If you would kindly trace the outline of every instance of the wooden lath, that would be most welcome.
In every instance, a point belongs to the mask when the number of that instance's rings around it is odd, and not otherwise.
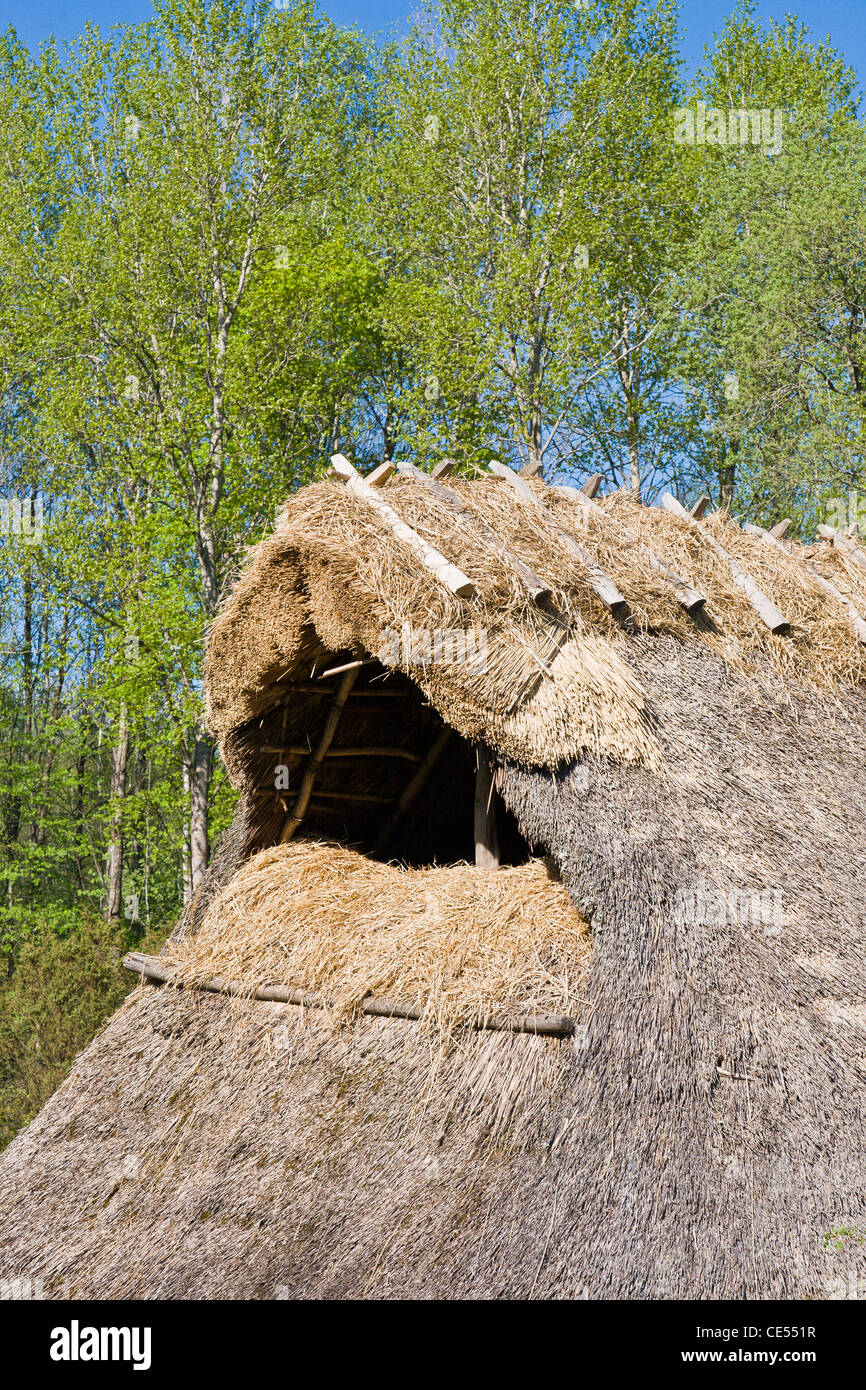
[[[396,466],[399,473],[420,483],[454,515],[465,521],[498,557],[501,561],[513,570],[537,604],[549,599],[552,590],[497,536],[495,531],[462,499],[431,476],[410,463],[401,463]]]
[[[665,586],[670,589],[677,601],[688,611],[697,611],[705,605],[706,598],[692,587],[669,565],[658,557],[650,548],[641,543],[640,550],[647,562],[659,576]],[[612,528],[617,528],[613,519],[594,499],[602,475],[596,474],[580,489],[562,485],[556,487],[556,491],[575,499],[590,510],[593,515]]]
[[[438,581],[458,597],[471,597],[475,592],[475,585],[469,578],[401,519],[396,511],[381,499],[375,487],[359,475],[352,464],[342,454],[334,454],[332,458],[332,473],[343,480],[348,490],[368,504],[387,525],[397,539],[410,548],[421,563]],[[382,482],[393,470],[393,465],[389,463],[375,470]]]
[[[668,511],[684,520],[701,539],[728,565],[734,583],[744,594],[754,610],[773,634],[789,630],[790,624],[784,615],[739,564],[707,530],[671,494],[667,493],[662,497],[662,505]]]
[[[851,599],[841,591],[815,567],[801,557],[795,555],[789,546],[785,545],[776,533],[778,526],[769,531],[753,523],[746,523],[743,529],[748,533],[758,535],[768,543],[773,545],[789,556],[798,560],[822,589],[845,609],[854,632],[860,642],[866,645],[866,623]]]
[[[601,568],[589,552],[575,540],[571,534],[557,522],[524,480],[513,470],[497,461],[491,461],[488,468],[494,475],[505,480],[513,489],[523,502],[540,511],[553,533],[557,536],[561,543],[586,571],[590,586],[607,608],[617,617],[623,616],[628,610],[627,601],[613,581]]]
[[[325,759],[348,759],[373,757],[378,758],[393,758],[411,762],[421,762],[421,756],[410,750],[389,746],[374,746],[354,747],[342,746],[331,746],[324,754]],[[312,754],[312,749],[301,745],[285,747],[264,745],[262,751],[293,756],[308,756]]]

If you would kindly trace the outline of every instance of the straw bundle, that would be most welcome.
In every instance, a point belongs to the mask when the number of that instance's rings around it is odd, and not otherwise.
[[[540,860],[488,874],[466,864],[412,871],[376,862],[336,844],[297,841],[255,854],[212,902],[195,937],[170,943],[164,958],[186,984],[194,984],[214,976],[230,978],[252,992],[257,986],[278,984],[320,992],[332,1001],[337,1019],[351,1015],[368,995],[385,996],[421,1010],[421,1024],[443,1030],[491,1017],[539,1013],[574,1014],[579,1008],[591,957],[589,928],[577,915],[564,888]]]

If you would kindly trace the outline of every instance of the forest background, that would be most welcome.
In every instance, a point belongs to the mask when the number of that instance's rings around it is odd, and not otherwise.
[[[30,52],[9,29],[0,50],[0,1146],[31,1116],[129,986],[119,961],[130,944],[157,946],[205,870],[213,841],[232,816],[233,794],[201,713],[202,639],[249,546],[266,534],[284,498],[322,473],[336,447],[362,468],[396,457],[429,467],[447,453],[469,475],[494,457],[578,483],[594,472],[652,504],[666,488],[688,503],[703,492],[738,516],[770,525],[787,515],[806,539],[820,520],[866,524],[866,137],[854,71],[794,18],[762,24],[749,0],[737,5],[693,79],[684,80],[677,7],[664,0],[444,0],[396,42],[376,41],[330,22],[307,0],[156,0],[152,21]]]

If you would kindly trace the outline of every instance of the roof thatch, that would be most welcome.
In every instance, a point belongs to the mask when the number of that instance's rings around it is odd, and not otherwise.
[[[579,538],[628,599],[632,620],[613,619],[588,591],[578,565],[551,559],[502,484],[453,485],[482,508],[500,508],[509,546],[552,588],[554,612],[569,615],[569,643],[593,638],[593,660],[623,673],[635,722],[608,704],[593,725],[551,719],[551,753],[540,729],[521,742],[518,719],[550,681],[516,691],[499,666],[481,687],[458,672],[361,668],[358,697],[339,736],[346,746],[396,745],[423,758],[454,698],[456,732],[481,739],[498,753],[497,785],[522,838],[553,856],[573,902],[592,926],[595,956],[572,1040],[458,1030],[444,1046],[422,1024],[356,1015],[341,1024],[325,1012],[161,986],[139,989],[76,1063],[72,1075],[0,1162],[0,1219],[9,1236],[0,1274],[43,1279],[51,1296],[124,1297],[823,1298],[840,1274],[866,1276],[866,1249],[824,1250],[821,1236],[837,1227],[865,1228],[863,1107],[866,1029],[866,735],[863,652],[847,611],[812,580],[806,559],[865,611],[866,588],[841,546],[786,552],[717,518],[706,523],[791,622],[788,635],[771,635],[689,524],[615,498],[605,508],[706,597],[710,616],[691,618],[600,521]],[[424,521],[421,489],[400,481],[385,491],[411,524],[477,584],[478,598],[433,597],[423,576],[411,591],[396,547],[331,483],[307,490],[290,504],[281,531],[260,548],[212,634],[208,673],[212,713],[244,797],[236,832],[171,949],[206,941],[208,969],[227,974],[243,954],[243,895],[220,944],[215,896],[250,852],[274,844],[293,805],[268,782],[274,758],[257,747],[317,746],[330,702],[302,688],[331,666],[376,653],[376,623],[411,621],[452,627],[479,612],[511,642],[514,623],[535,621],[523,599],[509,599],[500,568],[457,528]],[[466,748],[458,737],[425,788],[425,819],[395,841],[411,863],[446,844],[466,792]],[[399,797],[415,764],[371,756],[352,771],[323,759],[321,775],[334,795]],[[394,819],[384,802],[341,802],[339,838],[367,848]],[[300,834],[335,826],[326,799],[305,818]],[[399,718],[372,697],[375,686],[400,692]],[[244,957],[273,977],[275,932],[265,961]]]

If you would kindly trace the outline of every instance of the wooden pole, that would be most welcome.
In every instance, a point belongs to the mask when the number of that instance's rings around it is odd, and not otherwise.
[[[480,869],[498,869],[500,856],[497,823],[496,793],[493,770],[488,750],[482,745],[478,744],[474,812],[475,864]]]
[[[510,550],[493,530],[462,499],[411,463],[402,463],[397,465],[398,472],[421,483],[451,512],[467,520],[471,526],[488,544],[501,559],[514,570],[536,603],[542,602],[550,597],[551,590],[521,559]]]
[[[660,576],[666,587],[670,588],[677,601],[688,611],[694,611],[703,607],[706,601],[703,595],[694,589],[670,566],[659,558],[647,547],[641,544],[641,551],[647,561]],[[587,491],[588,484],[581,490],[563,485],[557,487],[556,491],[573,498],[592,510],[593,515],[613,526],[613,520],[608,514],[594,499],[594,494]],[[597,474],[588,482],[594,484],[596,477],[600,482],[601,476]]]
[[[285,823],[280,838],[280,844],[290,841],[305,816],[314,784],[328,749],[332,742],[349,693],[358,676],[358,668],[354,667],[345,672],[341,680],[329,712],[326,723],[315,752],[307,762],[300,790],[292,814]]]
[[[812,565],[801,558],[800,562],[824,591],[842,605],[848,616],[854,632],[860,642],[866,645],[866,622],[850,599]],[[771,531],[751,523],[746,523],[743,528],[746,532],[759,535],[768,543],[772,544],[791,557],[794,553]]]
[[[490,461],[489,470],[496,476],[506,480],[523,501],[541,511],[551,528],[564,546],[586,570],[590,585],[599,598],[615,616],[622,616],[627,610],[627,601],[615,584],[604,572],[587,550],[582,546],[563,528],[554,519],[522,478],[513,470],[497,461]]]
[[[825,525],[818,525],[817,532],[823,539],[831,540],[832,544],[862,567],[866,567],[866,556],[848,536],[832,527]]]
[[[235,981],[212,977],[187,987],[203,991],[319,1009],[333,1007],[333,1003],[320,994],[279,985],[266,985],[251,989]],[[492,1015],[471,1020],[470,1026],[478,1030],[536,1034],[542,1036],[565,1038],[574,1035],[575,1023],[573,1017],[535,1014],[513,1017]],[[125,968],[156,984],[182,985],[176,969],[167,961],[133,952],[124,957],[123,964]],[[358,1007],[361,1013],[377,1017],[391,1017],[417,1021],[422,1017],[421,1010],[396,1001],[374,996],[363,999]]]
[[[381,829],[373,847],[373,855],[377,857],[385,853],[400,822],[415,802],[426,784],[452,736],[452,730],[447,726],[443,726],[439,731],[421,765],[405,788],[398,801],[394,813]]]
[[[428,571],[442,584],[458,597],[469,597],[475,594],[475,584],[438,551],[401,520],[397,512],[378,496],[376,488],[369,485],[357,472],[351,463],[342,454],[335,454],[332,458],[332,470],[336,476],[343,479],[349,491],[366,502],[373,508],[397,538],[410,548]]]
[[[668,511],[686,521],[696,534],[700,535],[728,565],[735,585],[744,593],[750,604],[768,628],[776,634],[788,629],[790,625],[783,613],[779,610],[739,564],[692,516],[675,497],[668,493],[662,497],[662,505]]]

